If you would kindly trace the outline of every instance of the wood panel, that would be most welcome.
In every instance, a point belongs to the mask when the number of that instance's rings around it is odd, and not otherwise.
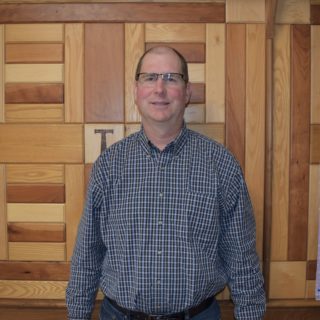
[[[85,122],[124,122],[124,26],[121,24],[111,24],[86,24],[85,29]]]
[[[320,23],[320,6],[319,4],[317,5],[311,5],[311,10],[310,8],[311,14],[311,18],[310,16],[311,24],[315,25],[319,25]]]
[[[140,122],[140,116],[134,100],[134,93],[135,75],[136,67],[140,58],[144,52],[145,39],[144,24],[125,24],[125,122]]]
[[[297,23],[306,24],[310,23],[310,0],[282,0],[277,2],[276,19],[276,23],[292,24]]]
[[[58,63],[62,63],[64,60],[64,51],[63,44],[55,43],[8,43],[5,48],[5,62],[8,63]]]
[[[311,124],[320,124],[320,85],[319,87],[320,79],[320,26],[311,26]]]
[[[224,124],[188,124],[187,127],[204,135],[209,137],[210,138],[215,140],[222,144],[225,144],[225,128]]]
[[[206,37],[206,29],[205,24],[201,23],[194,24],[184,23],[170,23],[166,24],[152,23],[147,23],[145,26],[145,41],[148,42],[195,42],[201,42],[205,43]]]
[[[6,23],[13,22],[17,23],[28,22],[76,22],[80,21],[89,22],[146,22],[150,21],[159,22],[220,22],[224,22],[225,18],[225,5],[222,3],[168,3],[164,4],[160,3],[91,3],[86,4],[76,3],[70,4],[34,4],[33,5],[23,4],[18,5],[12,4],[5,4],[0,7],[0,23]]]
[[[48,185],[40,184],[7,184],[7,202],[10,203],[63,203],[65,200],[65,186],[58,184],[46,184]]]
[[[316,124],[318,125],[312,125],[310,129],[310,142],[311,140],[310,147],[310,159],[311,163],[320,163],[320,124]]]
[[[66,257],[67,261],[71,260],[72,255],[77,233],[78,228],[78,224],[80,220],[82,213],[84,201],[84,165],[66,165],[66,198],[65,217],[67,229],[66,230]]]
[[[43,204],[11,203],[7,203],[7,218],[8,222],[39,222],[37,223],[46,222],[50,222],[57,223],[65,221],[65,204]]]
[[[205,103],[205,84],[201,83],[191,83],[191,89],[192,93],[190,101],[191,105],[192,104],[200,103],[201,104]]]
[[[18,262],[10,261],[6,262],[2,261],[0,265],[0,280],[26,280],[59,281],[67,281],[69,278],[70,266],[68,263],[56,262]]]
[[[292,58],[292,75],[291,90],[292,94],[291,107],[291,136],[289,192],[289,210],[288,253],[288,259],[293,261],[300,260],[306,260],[307,256],[308,220],[308,199],[309,177],[310,132],[310,26],[304,25],[294,25],[291,32]]]
[[[226,141],[227,147],[231,150],[238,160],[244,172],[245,166],[245,93],[246,87],[245,80],[246,52],[245,54],[246,42],[246,26],[243,24],[227,24],[226,65]]]
[[[317,262],[316,260],[311,260],[313,261],[307,261],[306,278],[308,280],[316,280],[316,276]]]
[[[33,124],[25,125],[20,125],[12,124],[10,125],[0,125],[0,148],[2,151],[0,155],[0,162],[17,163],[80,163],[83,159],[83,134],[81,125],[37,125]]]
[[[206,122],[209,123],[219,122],[223,123],[225,120],[225,24],[207,24],[206,27],[206,79],[206,110]]]
[[[226,0],[226,22],[244,22],[248,23],[249,22],[265,22],[265,0]]]
[[[305,298],[308,299],[315,299],[316,285],[316,281],[314,280],[307,280],[306,283],[306,293]]]
[[[185,110],[184,117],[184,118],[187,123],[204,123],[205,121],[205,105],[203,104],[189,104]]]
[[[4,96],[4,86],[5,82],[4,77],[4,67],[5,61],[4,44],[5,40],[4,33],[4,25],[1,25],[0,23],[0,123],[4,122],[5,117],[4,116],[4,103],[5,105]]]
[[[64,64],[6,64],[5,69],[5,79],[6,83],[45,83],[64,82]]]
[[[6,123],[27,123],[25,122],[34,123],[59,123],[64,122],[64,109],[62,104],[5,104],[5,117]]]
[[[246,119],[245,121],[246,125],[245,162],[245,176],[251,198],[253,205],[256,220],[257,240],[257,250],[261,261],[262,260],[263,248],[263,230],[264,208],[264,177],[265,141],[265,34],[266,30],[264,24],[248,24],[246,32]]]
[[[6,200],[6,169],[5,165],[1,164],[0,165],[0,260],[7,260],[8,258],[7,243],[7,223]]]
[[[80,24],[66,24],[65,29],[65,121],[68,122],[82,123],[84,119],[84,25],[79,23]]]
[[[16,103],[56,103],[60,104],[64,102],[64,84],[44,84],[46,83],[38,84],[34,84],[24,83],[22,84],[5,84],[5,102],[9,104],[11,103],[15,104]]]
[[[35,165],[33,164],[7,164],[7,183],[56,183],[60,184],[64,183],[64,165],[52,164],[54,165],[40,164]]]
[[[8,223],[8,241],[11,242],[65,242],[65,225],[60,223],[60,224],[54,223],[48,224],[38,223]]]
[[[65,261],[65,243],[60,243],[38,242],[9,242],[9,248],[8,246],[9,256],[9,260],[16,261]]]
[[[287,259],[288,253],[288,230],[289,208],[289,163],[290,141],[290,62],[290,25],[275,26],[274,48],[273,53],[274,57],[273,72],[274,93],[273,98],[274,109],[273,116],[273,149],[272,160],[273,164],[272,169],[272,213],[271,260],[278,261]]]
[[[192,83],[204,83],[205,81],[205,65],[201,63],[189,63],[188,66],[189,78]]]

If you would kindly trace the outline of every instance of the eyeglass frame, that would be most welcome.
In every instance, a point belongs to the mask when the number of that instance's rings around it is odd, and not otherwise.
[[[175,72],[158,73],[152,72],[140,72],[142,73],[138,73],[135,75],[135,79],[138,83],[139,81],[140,75],[155,75],[157,76],[155,80],[156,82],[159,78],[160,75],[162,77],[160,78],[167,83],[166,80],[164,80],[164,76],[169,75],[179,75],[181,79],[184,83],[188,83],[187,82],[185,79],[185,75],[181,73]]]

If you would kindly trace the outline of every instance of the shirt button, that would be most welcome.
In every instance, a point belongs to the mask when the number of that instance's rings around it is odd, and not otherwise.
[[[158,221],[158,225],[160,225],[160,226],[164,223],[161,221],[162,220]]]
[[[163,254],[162,253],[161,249],[160,251],[159,249],[157,253],[159,254],[157,255],[159,255]]]
[[[163,192],[160,192],[159,195],[161,197],[163,197]]]
[[[158,286],[159,285],[161,284],[161,280],[157,280],[156,282]]]

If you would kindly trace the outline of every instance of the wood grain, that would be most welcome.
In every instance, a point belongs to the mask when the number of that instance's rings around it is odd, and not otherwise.
[[[5,97],[4,93],[5,81],[4,77],[5,77],[4,73],[5,57],[5,48],[4,44],[5,42],[4,29],[4,25],[0,25],[0,123],[4,122],[5,118],[4,113],[4,108],[5,102],[4,97]]]
[[[55,262],[16,262],[10,261],[6,262],[2,261],[0,265],[0,280],[30,280],[53,281],[67,281],[69,278],[70,267],[69,263]]]
[[[8,222],[39,222],[37,223],[46,222],[50,222],[54,223],[65,222],[65,204],[46,204],[40,203],[42,204],[14,203],[7,203],[7,218]]]
[[[289,24],[310,24],[310,0],[282,0],[278,2],[276,13],[276,23]]]
[[[6,168],[4,164],[0,164],[0,260],[7,260],[8,258],[8,254],[7,243],[8,239],[7,232],[7,222],[6,201]]]
[[[311,125],[310,132],[310,159],[311,163],[315,164],[319,164],[320,162],[320,124],[313,124],[315,125]]]
[[[320,124],[320,85],[319,87],[320,79],[320,26],[311,26],[311,124]]]
[[[205,84],[203,83],[191,83],[191,89],[192,93],[190,101],[191,104],[195,104],[199,103],[201,104],[205,103]]]
[[[5,101],[7,104],[14,103],[12,104],[19,103],[56,103],[60,104],[64,102],[64,85],[59,83],[53,84],[46,84],[42,83],[36,84],[23,83],[21,84],[5,84]]]
[[[246,44],[246,26],[243,24],[227,24],[226,48],[227,52],[226,53],[226,145],[233,153],[241,165],[243,172],[245,168],[245,101],[246,81],[245,76],[246,56],[245,52]]]
[[[65,29],[65,122],[82,123],[84,120],[84,25],[79,23],[80,24],[66,24]]]
[[[124,122],[124,28],[122,24],[111,24],[86,24],[85,29],[85,121],[90,123],[103,122]]]
[[[184,118],[187,123],[204,123],[205,121],[205,105],[203,104],[189,104],[185,110]]]
[[[205,81],[205,64],[199,63],[189,63],[188,66],[189,78],[192,83],[204,83]]]
[[[226,3],[226,22],[238,23],[241,22],[250,23],[265,22],[265,0],[227,0]]]
[[[222,3],[129,3],[115,3],[96,3],[42,4],[35,4],[31,5],[25,4],[5,4],[0,6],[0,23],[6,23],[13,22],[17,23],[28,22],[76,22],[80,21],[87,22],[147,22],[151,21],[158,22],[224,22],[225,18],[225,5]]]
[[[206,81],[206,122],[208,123],[221,122],[221,123],[225,122],[225,24],[207,24],[206,27],[206,71],[205,69]]]
[[[61,63],[64,61],[64,51],[63,44],[57,43],[7,43],[5,49],[5,62],[8,63]]]
[[[288,259],[293,261],[302,260],[306,260],[307,256],[308,220],[308,199],[309,177],[310,134],[310,36],[310,26],[304,25],[294,25],[291,32],[292,50],[292,74],[291,91],[292,95],[291,102],[291,141],[290,160],[289,201],[289,215],[288,248]]]
[[[320,5],[318,4],[316,5],[311,5],[310,8],[310,21],[312,25],[319,25],[320,23]]]
[[[311,260],[313,261],[307,261],[306,278],[308,280],[316,280],[317,261],[315,260]]]
[[[225,128],[224,124],[188,124],[187,127],[204,135],[208,137],[217,141],[222,144],[225,144]]]
[[[64,185],[56,184],[46,184],[48,185],[40,184],[7,184],[7,202],[10,203],[65,203],[65,189]]]
[[[83,137],[82,126],[73,124],[63,125],[53,125],[32,124],[26,125],[11,124],[9,125],[0,125],[0,148],[2,151],[0,155],[0,162],[15,163],[81,163],[83,160]]]
[[[65,225],[61,223],[60,224],[54,223],[48,224],[38,223],[8,223],[8,241],[13,242],[65,242]]]

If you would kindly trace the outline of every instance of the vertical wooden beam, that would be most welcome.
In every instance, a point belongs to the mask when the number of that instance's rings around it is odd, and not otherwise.
[[[8,258],[8,246],[7,223],[6,202],[6,174],[5,165],[1,164],[0,165],[0,260],[7,260]]]
[[[4,112],[5,104],[5,98],[4,100],[5,94],[4,95],[5,90],[4,70],[5,64],[5,57],[4,50],[5,44],[4,29],[4,25],[0,25],[0,123],[5,121],[5,110]]]
[[[311,124],[320,124],[320,84],[319,86],[320,80],[320,25],[312,25],[311,28],[311,49],[312,47],[311,54]]]

